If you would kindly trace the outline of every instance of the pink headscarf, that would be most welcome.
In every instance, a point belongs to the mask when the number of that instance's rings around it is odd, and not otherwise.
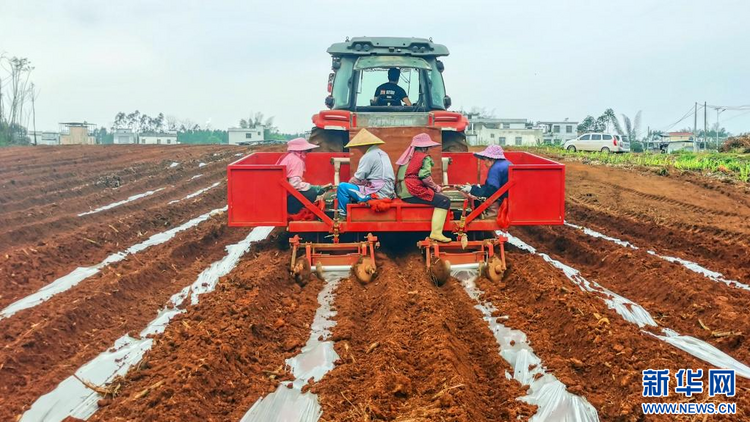
[[[440,144],[432,140],[428,134],[424,133],[421,133],[414,136],[410,145],[404,152],[396,162],[396,164],[400,166],[408,164],[412,158],[417,147],[430,147],[439,146]]]
[[[291,151],[279,157],[280,158],[275,165],[285,165],[287,172],[286,177],[289,178],[297,177],[302,178],[305,170],[305,163],[306,151]]]

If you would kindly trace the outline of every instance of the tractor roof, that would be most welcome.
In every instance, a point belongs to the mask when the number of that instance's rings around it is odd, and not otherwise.
[[[355,55],[359,56],[364,55],[392,55],[419,56],[448,56],[449,52],[446,46],[434,43],[430,39],[418,38],[378,37],[355,37],[342,43],[335,43],[328,48],[327,52],[333,56]]]

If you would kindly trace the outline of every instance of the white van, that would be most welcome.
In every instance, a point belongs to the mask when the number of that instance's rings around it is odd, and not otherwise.
[[[613,152],[617,153],[630,152],[630,145],[621,135],[600,133],[587,133],[575,139],[566,141],[563,146],[566,150],[574,152],[577,151],[599,151],[607,153]]]

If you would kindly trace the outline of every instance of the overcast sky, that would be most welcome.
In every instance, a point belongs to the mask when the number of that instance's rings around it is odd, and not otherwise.
[[[434,0],[429,2],[362,1],[70,1],[0,0],[0,54],[28,57],[35,67],[32,78],[41,92],[37,101],[37,128],[56,129],[58,121],[86,121],[109,127],[118,111],[171,115],[224,130],[255,110],[274,117],[279,128],[286,132],[309,130],[311,114],[323,109],[330,59],[325,50],[331,43],[343,41],[346,36],[426,36],[449,47],[451,55],[444,60],[447,91],[455,108],[483,107],[500,117],[536,120],[580,120],[588,114],[597,116],[608,107],[632,117],[639,110],[643,110],[643,125],[666,131],[698,101],[718,105],[750,105],[750,2],[743,0],[516,1],[467,2]],[[732,132],[750,131],[750,113],[727,111],[721,115],[722,124]],[[670,129],[674,130],[693,125],[692,115]],[[716,121],[716,111],[709,109],[709,126]]]

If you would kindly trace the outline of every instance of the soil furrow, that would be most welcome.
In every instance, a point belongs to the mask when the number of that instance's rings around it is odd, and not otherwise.
[[[750,362],[750,351],[746,340],[750,330],[750,316],[746,311],[750,306],[750,292],[710,280],[679,265],[667,262],[644,251],[621,247],[601,239],[593,238],[569,227],[530,227],[518,229],[522,236],[541,251],[576,268],[587,278],[594,279],[603,286],[636,302],[648,310],[660,325],[708,342],[744,363]]]
[[[116,218],[128,210],[143,208],[153,204],[160,205],[178,197],[182,192],[188,192],[207,183],[225,179],[225,163],[216,163],[201,179],[193,181],[189,178],[193,175],[168,173],[155,177],[150,176],[117,190],[107,189],[88,196],[71,198],[49,205],[43,205],[27,210],[7,213],[0,220],[0,245],[19,245],[36,242],[52,234],[101,220]],[[80,214],[147,192],[156,191],[152,195],[106,210],[82,216]],[[46,234],[43,228],[53,232]]]
[[[226,193],[217,188],[192,201],[185,201],[170,207],[163,206],[155,209],[138,210],[126,220],[95,223],[88,227],[49,238],[35,246],[24,247],[4,253],[0,260],[0,276],[2,292],[0,296],[0,307],[4,307],[13,302],[36,291],[45,285],[81,266],[94,265],[113,253],[125,250],[130,246],[142,242],[155,233],[164,232],[206,212],[224,206]]]
[[[199,154],[185,153],[181,150],[174,154],[175,161],[166,160],[162,157],[156,156],[152,161],[138,162],[120,160],[104,161],[101,167],[88,168],[90,166],[77,167],[68,172],[55,166],[51,167],[43,178],[32,180],[17,180],[17,174],[10,182],[5,181],[4,192],[0,198],[0,202],[8,211],[22,211],[26,209],[32,211],[40,207],[51,206],[68,199],[81,198],[83,205],[106,201],[106,197],[112,191],[105,182],[105,177],[112,183],[116,178],[122,187],[117,190],[135,192],[142,183],[163,178],[182,178],[187,180],[184,174],[210,170],[217,163],[220,167],[233,161],[235,148],[219,152],[204,151]],[[170,168],[171,162],[181,162],[177,168]],[[197,167],[199,162],[205,162],[208,166],[201,168]]]
[[[426,275],[420,253],[414,252],[402,258],[382,259],[378,278],[367,286],[353,280],[344,281],[338,288],[335,301],[337,325],[332,330],[337,352],[341,358],[336,367],[310,389],[319,396],[325,421],[402,420],[430,420],[485,421],[526,419],[534,413],[536,407],[517,401],[524,393],[522,386],[504,375],[512,368],[499,356],[497,343],[471,300],[456,282],[441,288],[435,287]]]
[[[246,235],[245,231],[228,229],[223,222],[223,216],[218,216],[191,232],[179,233],[173,241],[153,248],[147,256],[133,257],[105,269],[98,275],[86,280],[71,290],[13,318],[0,321],[0,397],[0,420],[10,420],[22,412],[38,397],[72,374],[74,370],[104,350],[123,334],[130,332],[135,336],[157,313],[170,296],[192,282],[205,267],[225,254],[224,248],[228,244],[234,243]]]
[[[750,279],[750,248],[736,242],[727,241],[716,234],[686,232],[674,227],[665,227],[659,224],[624,216],[614,211],[608,211],[568,202],[566,206],[567,217],[572,223],[582,225],[620,239],[629,241],[643,248],[653,249],[660,253],[675,256],[694,261],[707,268],[722,272],[727,278],[747,283]]]
[[[647,369],[670,369],[672,374],[679,368],[709,369],[707,364],[643,332],[636,326],[625,321],[601,301],[576,287],[558,270],[545,263],[541,258],[509,248],[508,259],[510,266],[502,283],[493,283],[483,278],[477,280],[477,286],[485,292],[484,299],[492,302],[509,319],[501,321],[505,325],[525,332],[535,352],[555,376],[568,387],[568,391],[586,397],[598,411],[601,420],[644,421],[640,406],[642,402],[675,401],[674,395],[661,400],[650,398],[644,401],[641,371]],[[743,413],[721,420],[739,420],[744,417],[750,417],[750,396],[738,394],[734,399],[712,398],[702,395],[692,400],[735,401]],[[749,390],[750,381],[737,377],[738,388]],[[676,420],[671,417],[662,419],[651,417],[647,420]]]
[[[289,380],[293,378],[285,369],[284,360],[298,353],[309,335],[309,327],[317,307],[317,294],[323,283],[316,280],[301,289],[292,281],[286,268],[288,257],[272,249],[258,252],[255,258],[243,260],[231,274],[221,280],[215,292],[202,296],[198,305],[188,308],[187,312],[175,318],[162,336],[156,338],[153,348],[145,356],[142,364],[135,368],[122,380],[119,395],[113,399],[102,402],[103,408],[89,420],[94,421],[128,420],[155,421],[174,420],[237,421],[258,398],[275,390],[281,380]]]

